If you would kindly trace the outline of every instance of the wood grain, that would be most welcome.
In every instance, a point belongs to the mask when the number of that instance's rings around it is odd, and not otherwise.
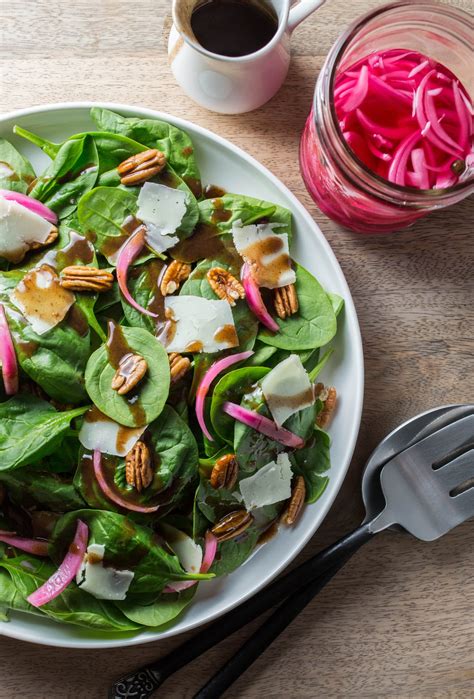
[[[362,426],[353,465],[330,515],[300,559],[305,558],[359,522],[362,514],[359,487],[361,469],[372,448],[390,429],[417,412],[441,404],[474,400],[474,284],[473,203],[468,201],[418,223],[412,230],[388,236],[360,236],[339,228],[318,211],[307,194],[298,171],[297,152],[300,133],[310,106],[314,83],[326,53],[343,27],[360,14],[382,3],[375,0],[331,0],[294,33],[292,65],[286,84],[270,103],[256,112],[238,117],[212,114],[193,104],[176,86],[167,66],[165,37],[169,23],[169,3],[165,0],[99,0],[4,0],[0,5],[0,109],[4,112],[43,103],[78,100],[119,101],[169,111],[209,128],[246,149],[285,182],[314,216],[333,248],[346,275],[358,311],[364,343],[366,375],[365,403]],[[441,541],[426,545],[400,534],[386,533],[359,553],[312,605],[228,693],[229,698],[382,697],[389,699],[414,697],[462,699],[473,696],[474,672],[474,531],[469,522]],[[183,637],[141,647],[101,652],[49,649],[3,638],[0,642],[2,665],[0,699],[86,699],[104,697],[112,678],[166,652],[181,642]],[[233,636],[165,685],[160,695],[172,699],[190,697],[203,680],[250,635],[250,628]],[[460,0],[450,3],[473,12],[473,0]]]

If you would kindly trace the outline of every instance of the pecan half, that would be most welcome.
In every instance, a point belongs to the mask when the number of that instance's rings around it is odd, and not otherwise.
[[[43,243],[33,241],[33,242],[29,243],[29,250],[36,250],[48,246],[54,242],[55,242],[59,235],[59,231],[56,226],[52,226],[49,235]]]
[[[178,290],[181,283],[187,279],[191,272],[191,265],[175,260],[169,264],[163,276],[160,287],[161,295],[166,296],[172,294]]]
[[[228,514],[218,521],[211,530],[212,534],[216,537],[219,543],[235,538],[242,534],[252,523],[254,520],[253,516],[245,510],[237,510]]]
[[[335,410],[337,398],[337,393],[335,387],[324,388],[323,384],[318,383],[315,387],[315,395],[324,403],[322,411],[317,415],[316,422],[317,426],[323,428],[327,426]]]
[[[287,317],[297,313],[299,305],[296,289],[294,284],[291,284],[275,289],[274,298],[274,305],[278,316],[283,320]]]
[[[245,298],[245,292],[243,287],[239,280],[234,277],[228,270],[218,267],[214,267],[207,271],[207,279],[213,291],[220,299],[228,301],[231,306],[235,306],[236,300]]]
[[[163,170],[166,165],[166,155],[157,149],[150,149],[129,157],[117,166],[118,173],[121,177],[121,184],[127,186],[133,186],[141,184],[150,179]]]
[[[238,475],[238,465],[234,453],[228,453],[217,459],[210,475],[210,483],[213,488],[218,489],[224,488],[230,490],[235,486]]]
[[[147,446],[143,441],[139,440],[129,452],[126,456],[125,465],[126,482],[140,492],[151,484],[154,476],[150,452]]]
[[[124,395],[131,391],[142,379],[146,374],[148,367],[146,360],[139,354],[128,353],[121,358],[119,362],[119,366],[116,371],[111,384],[112,389],[117,391],[119,395]]]
[[[81,265],[73,265],[67,267],[62,270],[60,280],[61,286],[72,291],[81,291],[104,292],[111,289],[114,281],[113,273],[98,268]]]
[[[306,494],[306,490],[304,478],[301,476],[297,476],[295,483],[292,489],[292,494],[287,506],[282,516],[282,520],[286,525],[291,526],[296,522],[300,515],[304,505]]]
[[[191,365],[189,358],[183,357],[177,353],[172,353],[168,355],[170,367],[171,382],[176,382],[182,378],[186,374],[189,369]]]

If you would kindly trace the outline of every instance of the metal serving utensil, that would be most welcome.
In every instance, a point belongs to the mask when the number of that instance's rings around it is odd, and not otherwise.
[[[459,405],[434,409],[413,418],[396,429],[381,442],[368,460],[364,471],[362,489],[367,515],[361,527],[274,582],[238,607],[215,621],[163,658],[121,678],[111,689],[109,696],[115,699],[132,696],[142,699],[149,697],[170,675],[273,606],[286,600],[231,659],[194,697],[201,699],[219,697],[250,665],[329,581],[359,547],[371,539],[374,534],[396,522],[403,523],[408,531],[420,533],[420,538],[439,536],[474,514],[474,488],[452,496],[455,487],[474,474],[474,405]],[[408,507],[397,508],[398,498],[411,489],[415,487],[415,508],[422,506],[425,515],[415,519]],[[427,513],[431,508],[430,494],[436,498],[436,506],[445,510],[433,523]],[[426,488],[421,492],[413,473],[419,467]],[[428,467],[422,459],[425,452],[430,462]],[[390,493],[386,508],[384,494],[386,490]],[[412,507],[414,494],[410,492],[411,502]],[[456,452],[451,456],[454,443]],[[455,500],[462,494],[461,502]]]

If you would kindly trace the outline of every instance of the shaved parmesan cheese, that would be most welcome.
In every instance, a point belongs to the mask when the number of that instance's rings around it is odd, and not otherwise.
[[[261,383],[262,391],[269,409],[276,424],[280,427],[293,414],[314,404],[315,399],[311,382],[307,373],[298,355],[292,354],[273,368],[263,379]]]
[[[14,263],[20,262],[28,250],[36,243],[41,244],[45,242],[54,226],[37,214],[15,201],[0,197],[0,256]]]
[[[79,587],[93,596],[98,599],[107,600],[124,600],[134,576],[134,572],[127,570],[117,570],[111,567],[104,567],[103,562],[105,551],[105,546],[97,544],[91,544],[88,547],[82,564],[76,576],[76,581]]]
[[[47,265],[42,265],[38,268],[34,269],[26,274],[13,291],[11,295],[11,301],[17,307],[36,333],[40,335],[44,334],[53,328],[64,319],[68,311],[75,301],[74,294],[60,285],[59,277],[53,268]]]
[[[269,463],[260,469],[251,477],[241,480],[239,486],[246,509],[250,510],[279,502],[288,499],[291,495],[291,486],[292,472],[291,465],[287,453],[279,453],[276,460]]]
[[[202,564],[203,554],[201,546],[195,543],[192,538],[187,535],[183,532],[170,525],[162,524],[161,528],[164,534],[166,541],[177,557],[181,565],[186,572],[193,573],[199,573]]]
[[[146,243],[157,252],[162,252],[174,246],[179,240],[177,236],[171,236],[179,227],[186,212],[186,204],[187,196],[186,192],[156,183],[146,182],[139,191],[137,218],[144,222],[147,228]]]
[[[165,308],[167,316],[170,320],[170,325],[159,339],[163,342],[168,352],[202,352],[211,353],[237,346],[238,340],[230,305],[226,300],[210,300],[200,297],[183,295],[175,297],[165,297]]]
[[[78,436],[80,443],[87,449],[92,450],[97,450],[103,453],[120,456],[126,456],[137,442],[147,427],[131,428],[123,426],[107,417],[94,406],[94,407],[87,412]]]
[[[242,222],[238,220],[233,224],[232,233],[235,247],[244,260],[250,264],[255,281],[260,287],[273,288],[285,286],[296,282],[296,274],[292,268],[289,253],[288,235],[286,233],[280,234],[275,233],[274,229],[282,226],[283,224],[270,223],[242,226]]]

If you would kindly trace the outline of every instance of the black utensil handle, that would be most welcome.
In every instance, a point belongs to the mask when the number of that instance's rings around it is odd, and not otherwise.
[[[274,641],[325,586],[345,563],[347,559],[342,558],[337,564],[284,601],[273,613],[241,647],[226,664],[222,666],[214,676],[194,695],[193,699],[219,699],[222,695]]]
[[[357,550],[373,536],[366,523],[354,531],[274,582],[242,604],[208,625],[194,636],[154,663],[146,665],[134,672],[120,678],[111,689],[109,695],[110,699],[119,699],[125,696],[135,696],[139,699],[145,699],[172,674],[272,607],[278,604],[334,565],[340,558],[345,561]],[[136,694],[123,694],[127,686],[131,687]]]

